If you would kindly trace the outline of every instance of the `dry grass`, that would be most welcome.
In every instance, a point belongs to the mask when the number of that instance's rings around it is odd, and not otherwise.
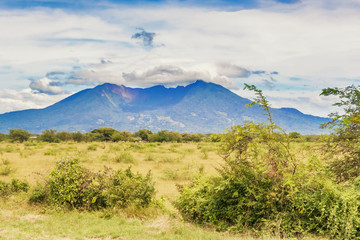
[[[116,169],[124,169],[131,165],[133,170],[144,174],[151,170],[156,186],[158,198],[162,196],[168,199],[173,199],[178,193],[176,188],[176,184],[184,184],[189,182],[191,178],[201,171],[208,174],[216,174],[216,169],[222,161],[217,152],[220,144],[208,143],[164,143],[160,144],[156,143],[128,143],[124,142],[114,143],[75,143],[71,142],[59,143],[44,143],[40,142],[24,143],[14,143],[0,142],[0,160],[5,161],[10,163],[6,166],[17,170],[5,175],[0,175],[0,180],[7,181],[16,178],[26,180],[32,185],[41,180],[49,174],[55,163],[59,159],[64,156],[72,156],[78,158],[85,167],[95,171],[103,169],[104,166]],[[208,156],[204,159],[204,152]],[[0,169],[3,162],[0,161]]]
[[[154,179],[158,199],[163,198],[167,212],[155,218],[147,218],[143,220],[136,218],[132,219],[125,213],[116,214],[109,219],[103,217],[104,212],[97,212],[83,213],[74,211],[68,212],[58,211],[51,208],[29,205],[26,197],[21,195],[4,202],[0,202],[0,239],[253,239],[247,236],[224,233],[217,233],[212,230],[205,230],[199,227],[181,222],[171,203],[175,200],[178,193],[176,185],[189,183],[192,177],[200,172],[213,175],[217,173],[216,169],[224,162],[218,154],[220,143],[129,143],[125,142],[113,143],[77,143],[69,142],[48,144],[50,143],[35,142],[16,143],[0,142],[0,167],[9,167],[15,170],[0,176],[0,180],[9,182],[13,178],[25,180],[33,186],[39,181],[43,181],[48,175],[58,159],[64,156],[72,156],[78,158],[82,165],[93,171],[101,170],[105,166],[114,169],[125,169],[132,165],[132,170],[145,174],[150,170]],[[293,147],[299,159],[311,157],[315,150],[314,145],[306,143],[294,143]],[[130,156],[128,160],[115,160],[124,155]],[[277,238],[264,237],[260,239],[275,239]]]

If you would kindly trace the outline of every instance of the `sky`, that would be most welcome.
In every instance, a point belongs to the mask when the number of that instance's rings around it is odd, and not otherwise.
[[[0,113],[31,108],[44,108],[78,91],[107,82],[126,86],[143,88],[161,84],[167,87],[185,86],[199,79],[219,84],[243,97],[252,98],[252,93],[243,90],[244,83],[253,84],[264,91],[272,107],[294,107],[307,114],[326,116],[335,109],[332,105],[336,98],[318,96],[325,87],[343,87],[360,82],[360,0],[210,0],[206,1],[194,0],[47,0],[1,0],[0,5],[0,101]]]

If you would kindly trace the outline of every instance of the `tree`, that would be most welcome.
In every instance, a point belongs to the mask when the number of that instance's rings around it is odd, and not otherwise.
[[[80,142],[84,140],[84,136],[83,135],[81,132],[78,131],[76,132],[71,133],[72,140],[76,142]]]
[[[296,132],[290,132],[289,134],[289,138],[294,139],[300,139],[302,137],[300,133]]]
[[[153,135],[152,131],[147,129],[142,129],[138,130],[138,131],[134,133],[134,137],[139,137],[144,141],[149,141],[149,140],[151,136],[152,135]]]
[[[360,86],[357,87],[353,85],[342,88],[329,88],[323,89],[320,95],[325,96],[332,96],[330,95],[338,96],[340,100],[332,105],[342,108],[343,113],[334,112],[328,115],[332,118],[332,121],[324,124],[323,125],[324,128],[328,128],[334,130],[334,134],[339,137],[350,140],[357,139],[359,135],[360,131],[360,90],[358,89]]]
[[[116,130],[110,127],[100,127],[100,128],[92,130],[90,133],[92,135],[93,135],[94,140],[99,141],[112,141],[112,135],[116,132],[117,132]]]
[[[23,129],[11,129],[9,132],[9,138],[13,141],[17,141],[22,142],[27,141],[30,137],[30,133],[27,131]]]
[[[336,112],[332,113],[328,116],[332,118],[331,121],[322,125],[323,128],[327,128],[333,131],[331,135],[327,150],[329,157],[331,161],[329,165],[330,170],[334,173],[338,181],[341,182],[356,178],[356,177],[360,176],[360,148],[359,144],[360,124],[360,86],[351,85],[344,88],[329,88],[323,89],[320,95],[325,96],[337,96],[340,100],[332,105],[342,108],[342,113]]]
[[[57,131],[53,129],[45,129],[45,131],[44,129],[39,137],[40,140],[46,142],[59,142],[59,138],[57,136]]]
[[[120,131],[115,131],[112,135],[111,137],[112,141],[116,142],[121,141],[130,141],[132,136],[131,132],[129,131],[125,131],[126,130],[119,132]]]
[[[61,141],[68,141],[72,140],[72,134],[68,132],[64,131],[56,133],[56,138],[57,138]]]
[[[0,141],[3,141],[7,139],[8,137],[8,135],[3,133],[0,133]]]

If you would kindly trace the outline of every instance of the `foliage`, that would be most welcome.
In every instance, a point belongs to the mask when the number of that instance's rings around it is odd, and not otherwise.
[[[337,135],[342,137],[346,139],[351,139],[355,138],[359,136],[360,130],[360,91],[357,86],[352,85],[344,88],[329,88],[323,89],[321,95],[326,96],[334,95],[339,97],[340,101],[333,104],[334,106],[341,107],[344,112],[341,114],[337,112],[332,113],[328,116],[332,118],[332,121],[328,123],[324,124],[324,127],[334,129]]]
[[[100,128],[92,130],[90,133],[90,136],[96,141],[112,141],[112,136],[116,131],[116,130],[110,127],[100,127]]]
[[[144,178],[141,174],[133,174],[130,168],[124,171],[120,170],[116,171],[106,168],[104,171],[95,173],[85,169],[80,165],[76,159],[68,158],[63,158],[57,162],[49,177],[50,200],[54,203],[60,205],[66,205],[73,208],[82,208],[89,209],[96,208],[119,207],[126,207],[130,205],[134,205],[140,207],[147,207],[153,200],[155,194],[155,190],[151,178],[150,171]]]
[[[221,142],[223,138],[223,135],[221,134],[211,134],[208,138],[209,141],[212,142]]]
[[[2,181],[0,181],[0,196],[7,196],[13,193],[22,192],[20,191],[27,192],[29,188],[29,184],[25,181],[24,181],[17,179],[12,179],[11,183],[7,183]]]
[[[10,129],[9,132],[9,139],[11,139],[13,141],[23,142],[28,140],[30,137],[30,133],[27,131],[23,129]]]
[[[223,137],[222,155],[225,161],[225,165],[218,169],[219,176],[213,177],[199,177],[191,185],[179,187],[180,193],[176,205],[185,219],[199,223],[215,225],[219,230],[231,230],[239,232],[250,230],[255,232],[264,231],[283,237],[298,236],[305,233],[324,234],[332,238],[342,238],[347,239],[360,237],[359,204],[360,194],[354,185],[338,185],[327,174],[325,167],[315,156],[299,163],[291,149],[289,135],[282,133],[281,128],[272,122],[271,113],[268,111],[269,124],[248,122],[231,128]],[[256,91],[257,101],[252,104],[260,103],[265,111],[270,110],[268,104],[261,91],[252,86],[247,86],[248,89]]]
[[[63,141],[61,142],[68,141],[74,140],[72,135],[73,134],[65,131],[60,131],[62,132],[57,132],[56,135],[57,141]]]
[[[294,139],[301,139],[302,135],[300,133],[296,132],[290,132],[289,134],[289,138]]]
[[[185,142],[198,142],[202,141],[205,137],[205,136],[206,135],[197,133],[195,134],[183,133],[182,136],[182,141]]]
[[[182,141],[182,137],[180,133],[170,131],[166,130],[161,130],[155,134],[151,135],[149,139],[152,142],[180,142]]]
[[[106,200],[107,206],[112,207],[116,206],[121,207],[126,207],[130,205],[134,205],[140,207],[148,207],[152,201],[155,193],[155,189],[153,185],[150,172],[144,177],[138,173],[134,174],[131,170],[131,168],[129,168],[124,171],[120,170],[112,172],[109,178],[109,182],[108,191],[103,192],[103,195]]]
[[[71,133],[72,140],[76,142],[80,142],[84,140],[84,136],[83,135],[81,132],[78,131],[76,132]]]
[[[119,132],[120,131],[115,131],[112,135],[111,137],[112,141],[116,142],[121,141],[130,141],[132,136],[131,132],[127,131],[123,131]]]
[[[6,140],[8,137],[8,135],[3,133],[0,133],[0,142]]]
[[[329,168],[340,183],[349,180],[354,179],[360,176],[360,144],[359,140],[360,128],[360,91],[357,86],[352,85],[344,88],[329,88],[323,89],[321,95],[325,96],[329,96],[333,95],[338,97],[341,100],[332,105],[342,108],[343,113],[334,112],[329,115],[332,119],[332,121],[323,125],[323,127],[332,129],[333,132],[327,146],[328,156],[330,160]]]
[[[60,140],[57,135],[57,131],[53,129],[47,129],[43,130],[39,137],[40,140],[46,142],[59,142]]]
[[[35,187],[32,189],[30,194],[29,201],[31,203],[42,203],[46,201],[48,197],[48,191],[49,193],[47,186],[43,185],[39,183],[37,183]]]
[[[255,93],[256,97],[251,103],[246,105],[247,106],[251,107],[257,104],[261,107],[262,107],[268,117],[267,120],[271,123],[269,124],[273,124],[272,115],[271,111],[270,110],[270,106],[268,101],[264,95],[263,96],[262,90],[258,89],[257,89],[255,85],[250,85],[245,83],[244,86],[245,84],[244,91],[245,89],[256,92]]]
[[[152,131],[145,129],[141,129],[139,130],[133,134],[135,138],[136,137],[140,137],[143,141],[149,141],[151,135],[153,134]]]
[[[56,166],[52,171],[49,176],[49,187],[51,199],[55,204],[67,204],[74,208],[79,207],[83,205],[82,193],[84,186],[86,183],[86,171],[79,164],[77,159],[69,158],[63,158],[56,162]]]

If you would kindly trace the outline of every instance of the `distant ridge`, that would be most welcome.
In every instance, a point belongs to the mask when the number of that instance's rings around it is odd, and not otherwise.
[[[33,109],[0,114],[0,132],[7,133],[9,129],[22,128],[34,133],[38,133],[45,129],[55,129],[61,131],[88,131],[103,126],[109,126],[119,130],[135,131],[144,128],[154,131],[165,129],[181,132],[198,133],[211,133],[222,132],[228,127],[235,124],[240,124],[245,121],[253,121],[257,122],[266,121],[266,117],[262,109],[258,105],[248,109],[243,105],[250,104],[250,100],[239,96],[227,89],[219,85],[199,80],[189,85],[169,88],[159,85],[148,88],[132,88],[106,83],[91,89],[87,89],[74,94],[44,109]],[[330,119],[304,114],[294,108],[282,108],[278,109],[272,108],[274,121],[289,132],[296,131],[305,134],[316,134],[323,133],[326,131],[319,128],[320,124],[328,121]]]

